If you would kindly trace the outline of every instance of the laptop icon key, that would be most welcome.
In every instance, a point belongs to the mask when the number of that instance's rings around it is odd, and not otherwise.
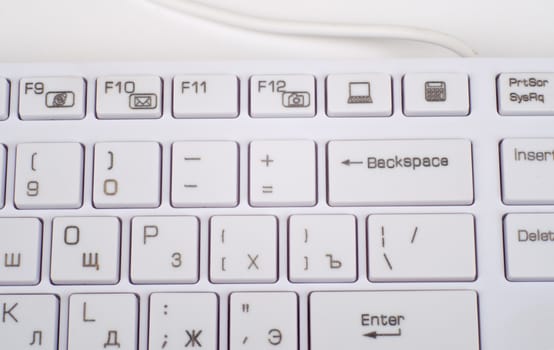
[[[370,92],[370,82],[349,82],[349,94],[347,102],[349,104],[369,104],[373,103]]]

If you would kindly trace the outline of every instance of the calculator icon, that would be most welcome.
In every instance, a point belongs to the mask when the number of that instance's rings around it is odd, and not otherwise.
[[[442,102],[446,101],[446,83],[443,81],[426,81],[425,84],[425,100],[429,102]]]

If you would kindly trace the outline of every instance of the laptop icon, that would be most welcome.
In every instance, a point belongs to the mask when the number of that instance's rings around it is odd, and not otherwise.
[[[357,104],[361,103],[368,104],[373,103],[370,93],[370,82],[349,82],[349,95],[347,103],[350,104]]]

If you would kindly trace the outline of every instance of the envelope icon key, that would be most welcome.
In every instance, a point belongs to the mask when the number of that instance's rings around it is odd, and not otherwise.
[[[135,94],[129,94],[129,107],[132,109],[155,109],[157,106],[157,95],[154,93],[139,93]]]

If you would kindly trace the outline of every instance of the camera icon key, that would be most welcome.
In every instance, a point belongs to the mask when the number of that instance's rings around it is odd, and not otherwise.
[[[289,75],[279,74],[273,75],[253,75],[250,79],[250,115],[255,118],[260,117],[280,117],[287,118],[314,117],[316,113],[316,81],[314,75],[302,74],[293,74]]]
[[[283,91],[282,94],[282,106],[288,108],[302,108],[309,107],[311,103],[311,94],[307,91]]]

